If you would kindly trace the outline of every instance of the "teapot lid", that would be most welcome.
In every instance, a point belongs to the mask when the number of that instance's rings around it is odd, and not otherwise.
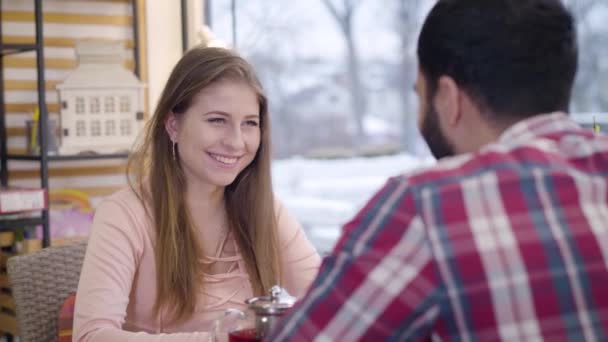
[[[296,300],[296,298],[292,296],[283,288],[275,284],[269,291],[269,296],[254,297],[246,300],[245,303],[249,305],[249,308],[253,310],[258,315],[280,315],[293,306]]]

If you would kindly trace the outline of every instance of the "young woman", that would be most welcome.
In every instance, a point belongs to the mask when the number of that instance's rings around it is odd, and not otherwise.
[[[229,50],[220,48],[196,48],[186,53],[173,70],[141,142],[128,162],[129,188],[118,192],[102,202],[97,208],[77,293],[74,328],[75,341],[205,341],[212,322],[228,308],[244,308],[244,300],[255,295],[265,295],[274,284],[279,284],[296,296],[302,295],[317,273],[320,258],[296,221],[274,197],[271,184],[270,125],[266,99],[252,67],[243,59]]]

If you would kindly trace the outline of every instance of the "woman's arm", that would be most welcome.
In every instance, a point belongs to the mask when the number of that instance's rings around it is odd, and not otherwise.
[[[144,237],[142,229],[137,229],[135,216],[124,203],[113,200],[106,200],[98,206],[91,231],[79,283],[76,299],[74,318],[74,341],[105,341],[109,342],[126,341],[207,341],[208,333],[159,334],[155,335],[141,332],[139,333],[123,331],[122,327],[125,321],[130,292],[144,246]],[[157,323],[150,322],[152,326]]]
[[[279,234],[281,252],[282,282],[281,286],[287,289],[290,294],[299,298],[304,295],[317,274],[321,260],[317,252],[305,234],[301,226],[298,222],[278,200],[275,203],[275,209],[277,213],[277,218]]]

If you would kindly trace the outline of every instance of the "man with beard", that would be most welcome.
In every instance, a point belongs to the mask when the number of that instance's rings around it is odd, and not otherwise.
[[[604,287],[608,282],[608,138],[580,127],[566,116],[577,66],[576,31],[572,16],[558,0],[438,0],[425,21],[418,42],[419,73],[415,87],[420,99],[419,127],[438,163],[432,168],[392,178],[346,227],[333,252],[324,261],[317,278],[303,299],[278,326],[270,341],[378,341],[382,340],[531,341],[600,341],[608,339],[608,296]]]

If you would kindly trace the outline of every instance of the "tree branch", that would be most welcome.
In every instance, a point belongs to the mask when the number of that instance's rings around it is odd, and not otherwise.
[[[331,0],[322,0],[322,3],[326,6],[330,13],[338,23],[341,23],[343,19]]]
[[[354,12],[356,8],[360,4],[362,0],[343,0],[343,12],[341,12],[335,4],[335,3],[330,0],[322,0],[322,2],[329,11],[332,16],[336,21],[345,36],[348,36],[350,33],[352,18]]]

